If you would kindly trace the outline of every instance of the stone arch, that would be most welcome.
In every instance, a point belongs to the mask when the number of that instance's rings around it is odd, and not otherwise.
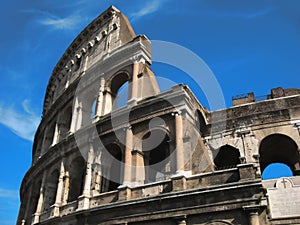
[[[293,139],[286,135],[277,133],[266,136],[262,141],[259,146],[260,164],[262,174],[267,166],[273,163],[282,163],[286,165],[290,168],[294,175],[298,175],[300,171],[299,166],[299,152],[298,147],[296,143]]]
[[[97,93],[94,89],[90,88],[92,89],[83,93],[80,100],[82,109],[82,117],[80,127],[84,126],[90,123],[95,115],[94,112],[95,114],[95,108],[92,108],[96,105],[95,103],[97,99]],[[92,115],[93,113],[94,115]]]
[[[34,163],[41,157],[43,144],[42,138],[35,138],[35,142],[34,142],[32,155],[33,163]]]
[[[44,211],[48,211],[50,207],[51,206],[55,203],[57,191],[59,175],[59,171],[56,167],[56,169],[51,170],[47,177],[47,180],[45,190],[45,197],[43,209]]]
[[[68,133],[70,130],[72,119],[72,115],[73,109],[72,105],[67,105],[63,110],[60,115],[59,124],[59,141],[66,137]]]
[[[69,173],[69,185],[68,202],[71,202],[77,200],[78,197],[82,194],[84,183],[84,177],[86,164],[84,158],[81,156],[77,156],[77,157],[73,159],[69,165],[68,169]]]
[[[131,85],[129,85],[130,77],[130,73],[129,75],[128,71],[122,70],[117,73],[110,78],[107,83],[107,90],[111,93],[106,93],[109,94],[110,94],[111,98],[112,109],[116,109],[117,107],[117,102],[119,91],[123,85],[128,84],[127,99],[128,101],[131,97]]]
[[[170,176],[175,169],[174,160],[171,160],[172,157],[170,157],[173,150],[170,145],[170,136],[169,132],[165,129],[160,127],[156,127],[144,133],[142,137],[142,144],[141,148],[143,153],[144,166],[145,174],[145,183],[149,183],[166,179]]]
[[[29,216],[33,215],[36,211],[40,195],[40,191],[42,182],[42,179],[37,179],[37,181],[33,183],[29,189],[27,190],[31,190],[31,193],[28,192],[27,194],[28,194],[27,198],[31,197],[28,199],[30,202],[31,203],[27,206],[30,207],[26,210],[28,210],[28,216]]]
[[[230,145],[227,144],[222,146],[218,149],[216,156],[215,154],[214,159],[214,163],[215,165],[217,170],[223,169],[232,168],[236,167],[240,162],[240,154],[239,149],[236,148]]]
[[[44,131],[44,139],[43,148],[44,150],[42,151],[46,152],[49,148],[50,147],[52,146],[54,138],[56,125],[56,119],[53,119],[53,122],[51,123],[50,124]]]
[[[197,128],[200,132],[201,135],[205,133],[206,131],[206,125],[207,123],[206,118],[204,113],[198,109],[197,109],[195,113],[195,123]]]
[[[103,192],[106,192],[116,190],[122,184],[123,180],[124,162],[124,158],[123,149],[119,144],[112,142],[114,143],[107,144],[105,147],[105,151],[102,152],[102,171],[103,175],[102,180],[102,188]]]

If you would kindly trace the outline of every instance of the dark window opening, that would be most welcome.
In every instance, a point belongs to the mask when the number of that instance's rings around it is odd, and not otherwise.
[[[298,147],[296,143],[289,137],[285,135],[279,134],[273,134],[268,136],[263,139],[260,145],[259,151],[260,157],[259,162],[260,160],[260,167],[262,174],[264,174],[264,170],[270,165],[275,163],[279,163],[284,164],[289,167],[293,175],[296,175],[300,173],[299,166],[299,156]],[[281,175],[276,173],[272,175],[273,178],[277,177],[278,179]]]
[[[84,183],[85,166],[85,162],[83,158],[81,157],[76,157],[72,162],[69,169],[70,181],[69,191],[68,202],[71,202],[77,200],[78,197],[82,194]]]
[[[214,163],[216,167],[217,170],[227,169],[231,168],[235,168],[240,162],[240,154],[238,149],[233,147],[229,145],[224,145],[226,146],[222,146],[218,151],[214,159]]]
[[[143,138],[143,144],[142,149],[144,154],[145,176],[145,183],[149,183],[163,180],[167,179],[170,175],[172,169],[171,161],[169,158],[170,154],[169,141],[168,143],[169,138],[164,131],[160,130],[153,130],[145,135]]]

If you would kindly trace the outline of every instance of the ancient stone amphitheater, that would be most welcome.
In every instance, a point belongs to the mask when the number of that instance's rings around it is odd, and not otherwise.
[[[49,81],[45,96],[42,120],[35,135],[32,157],[32,165],[23,180],[20,192],[21,204],[17,224],[21,225],[37,224],[94,225],[115,224],[214,225],[237,224],[243,225],[284,224],[300,224],[300,169],[299,164],[300,128],[300,91],[296,89],[275,88],[266,96],[258,98],[253,93],[235,98],[232,107],[216,111],[210,111],[202,106],[189,88],[184,85],[176,85],[167,91],[161,92],[151,68],[151,43],[144,34],[136,36],[126,17],[116,7],[110,7],[83,30],[67,49],[55,67]],[[290,168],[294,176],[262,181],[261,174],[272,163],[283,163]],[[126,104],[120,107],[118,102],[122,89],[126,96]]]

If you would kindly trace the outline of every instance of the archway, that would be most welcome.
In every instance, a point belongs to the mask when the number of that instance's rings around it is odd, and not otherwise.
[[[70,184],[69,189],[68,202],[71,202],[77,200],[78,197],[82,194],[84,182],[85,167],[86,167],[83,157],[79,156],[72,161],[69,167],[69,173],[70,179],[69,177]]]
[[[49,148],[53,143],[55,132],[56,123],[54,122],[52,122],[49,126],[49,127],[45,129],[44,134],[45,138],[44,139],[43,148],[43,152],[47,152]]]
[[[113,77],[110,83],[111,98],[112,102],[113,109],[119,108],[125,106],[130,98],[132,96],[129,96],[130,91],[129,91],[131,88],[129,84],[129,76],[127,73],[123,72],[121,72]]]
[[[80,126],[81,127],[91,123],[91,122],[95,115],[97,97],[96,92],[91,88],[95,88],[93,85],[90,89],[83,94],[82,95],[80,100],[82,108],[81,107],[82,119]],[[79,117],[78,119],[80,119]]]
[[[44,211],[45,211],[49,210],[50,206],[54,204],[55,203],[57,190],[59,175],[59,171],[56,169],[49,174],[47,178],[46,189],[45,198]]]
[[[169,158],[171,151],[169,144],[169,137],[164,130],[160,129],[154,129],[144,135],[142,139],[143,141],[142,149],[144,156],[145,179],[145,183],[149,183],[166,179],[170,176],[172,170],[172,166],[171,161]]]
[[[116,95],[116,97],[114,101],[116,101],[113,104],[113,108],[119,108],[123,107],[127,105],[128,97],[129,90],[128,92],[129,87],[129,83],[128,81],[124,83],[119,89]]]
[[[29,190],[31,190],[31,196],[29,192],[27,194],[27,201],[28,201],[31,203],[27,206],[30,207],[26,210],[28,210],[28,215],[26,216],[30,216],[32,215],[36,212],[39,198],[40,197],[40,193],[42,181],[41,179],[32,184]],[[29,198],[30,196],[30,200]]]
[[[203,115],[200,111],[200,110],[197,109],[195,114],[196,126],[202,136],[206,131],[206,123],[205,119]]]
[[[273,163],[281,163],[286,165],[290,168],[294,175],[299,174],[299,156],[298,147],[294,140],[287,136],[282,134],[272,134],[262,139],[259,150],[260,158],[260,166],[262,174],[268,166]]]
[[[70,104],[69,106],[65,108],[60,116],[59,125],[59,141],[66,137],[66,136],[70,129],[72,117],[72,107]]]
[[[118,144],[112,143],[105,146],[106,151],[103,151],[102,160],[102,168],[104,176],[103,175],[102,182],[102,188],[103,192],[111,191],[116,190],[122,184],[123,180],[123,169],[124,165],[123,161],[124,159],[121,147]]]
[[[217,154],[214,159],[214,163],[216,167],[217,170],[232,168],[236,167],[240,162],[240,153],[238,149],[233,147],[229,145],[225,145],[221,147],[220,148]]]

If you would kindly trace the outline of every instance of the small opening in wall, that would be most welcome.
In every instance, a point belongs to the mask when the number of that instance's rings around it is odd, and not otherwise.
[[[294,140],[288,136],[281,134],[271,134],[262,140],[259,148],[259,152],[260,158],[259,157],[260,165],[260,169],[263,175],[265,170],[268,166],[273,164],[278,165],[280,164],[288,166],[292,172],[293,175],[297,175],[299,172],[299,154],[298,147]],[[281,171],[283,168],[281,166]]]
[[[95,115],[96,111],[96,101],[95,99],[92,105],[90,116],[90,119],[93,119]]]
[[[78,56],[77,55],[74,66],[74,71],[78,71],[81,65],[82,58]]]
[[[223,145],[218,151],[214,159],[214,163],[216,167],[217,170],[227,169],[236,167],[240,162],[240,154],[238,149],[233,147],[229,145]]]

